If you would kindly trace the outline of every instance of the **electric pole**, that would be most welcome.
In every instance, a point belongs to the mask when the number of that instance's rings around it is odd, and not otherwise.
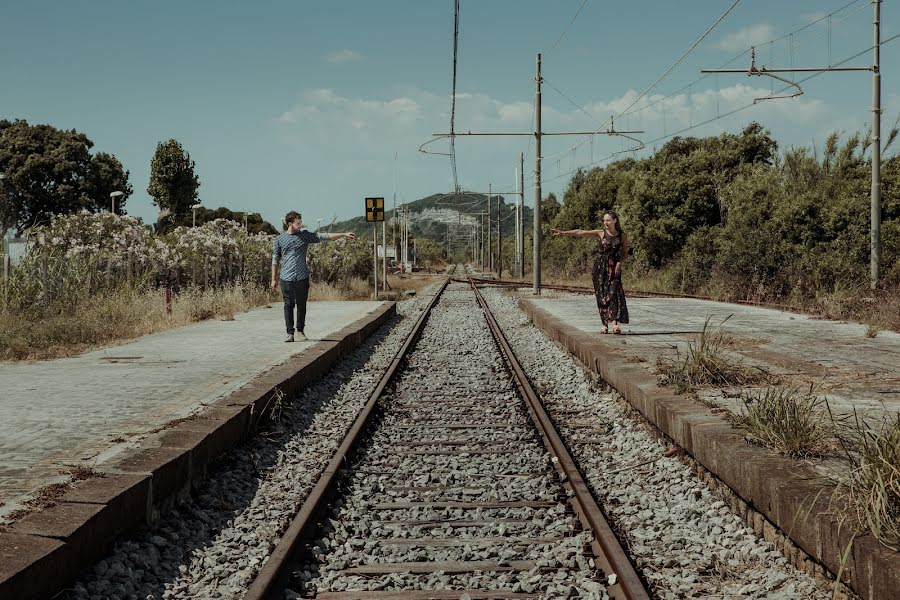
[[[872,160],[871,202],[870,213],[871,227],[870,286],[872,290],[876,289],[880,278],[880,244],[881,210],[881,110],[880,48],[881,43],[880,22],[880,10],[881,0],[873,0],[874,10],[874,40],[873,73]]]
[[[876,289],[880,278],[880,237],[881,215],[881,100],[880,55],[881,36],[880,29],[880,7],[882,0],[872,0],[874,11],[874,44],[873,65],[869,67],[831,67],[801,67],[777,68],[757,67],[755,61],[755,47],[751,47],[751,66],[747,69],[702,69],[701,73],[742,73],[752,76],[767,76],[785,82],[799,90],[792,97],[802,94],[802,89],[797,83],[773,74],[780,73],[810,72],[814,73],[856,71],[872,71],[872,156],[870,226],[871,231],[870,248],[870,289]],[[778,98],[770,96],[755,101]]]
[[[492,193],[492,188],[490,182],[487,200],[487,271],[492,272],[494,267],[492,237],[492,203],[491,199]]]
[[[519,221],[518,240],[517,253],[518,259],[519,277],[524,278],[525,274],[524,251],[524,197],[525,193],[524,186],[524,153],[520,153],[519,186],[519,196],[518,200],[519,208]]]
[[[502,279],[503,259],[502,236],[502,199],[498,194],[497,201],[497,269],[498,279]]]
[[[448,133],[432,133],[435,139],[448,137],[452,139],[461,136],[534,136],[536,144],[535,171],[535,197],[533,247],[534,251],[533,280],[533,290],[535,294],[540,294],[540,237],[541,213],[540,209],[541,195],[541,136],[593,136],[598,135],[621,136],[630,137],[625,134],[645,133],[641,131],[618,131],[613,128],[604,130],[600,129],[593,131],[575,131],[543,132],[541,128],[541,55],[539,53],[536,59],[536,78],[535,132],[474,132],[470,131],[462,132],[452,131]],[[435,140],[431,140],[420,146],[420,151],[427,153],[423,147]],[[488,229],[490,236],[490,225]]]
[[[539,295],[541,290],[541,258],[540,254],[541,242],[541,134],[541,54],[537,53],[536,70],[535,125],[535,193],[533,223],[533,294]]]

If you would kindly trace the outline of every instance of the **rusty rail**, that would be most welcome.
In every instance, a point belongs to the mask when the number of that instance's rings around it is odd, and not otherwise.
[[[691,299],[715,302],[720,302],[765,308],[800,314],[809,314],[808,310],[796,306],[750,300],[720,300],[707,296],[681,293],[635,290],[626,290],[626,295],[630,297],[639,297],[685,299]],[[524,282],[496,279],[473,279],[477,285],[486,285],[500,287],[531,287],[530,282]],[[594,288],[585,286],[546,285],[542,283],[542,288],[573,293],[594,294]],[[466,279],[454,277],[453,282],[468,283]]]
[[[420,336],[433,308],[437,303],[450,281],[449,277],[444,282],[420,316],[413,329],[397,353],[350,429],[274,550],[253,581],[244,596],[244,600],[265,600],[275,597],[281,598],[280,591],[286,582],[288,575],[285,569],[298,546],[315,522],[324,500],[332,489],[340,470],[373,414],[378,400],[395,375],[403,361]]]
[[[608,576],[608,593],[610,597],[622,600],[649,600],[650,596],[609,524],[553,423],[486,302],[471,277],[469,282],[481,307],[490,330],[515,380],[516,386],[524,399],[534,422],[541,433],[545,446],[555,459],[554,463],[565,479],[563,485],[573,493],[572,504],[582,524],[594,533],[592,546],[597,561]]]

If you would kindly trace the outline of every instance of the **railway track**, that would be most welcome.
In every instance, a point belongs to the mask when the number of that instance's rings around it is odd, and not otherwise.
[[[706,296],[665,292],[630,290],[626,290],[626,297],[647,298],[658,298],[691,299],[718,302],[721,300]],[[765,308],[801,314],[805,313],[804,309],[795,306],[746,300],[729,300],[728,303]],[[480,278],[474,280],[478,286],[489,286],[511,288],[527,288],[531,286],[530,282],[495,279],[486,279]],[[541,287],[546,289],[579,294],[594,294],[593,287],[581,286],[549,285],[541,283]],[[467,281],[455,276],[451,281],[462,282]]]
[[[450,283],[449,278],[423,313],[321,477],[246,594],[245,600],[280,598],[360,599],[529,598],[649,598],[645,589],[609,526],[474,283]]]

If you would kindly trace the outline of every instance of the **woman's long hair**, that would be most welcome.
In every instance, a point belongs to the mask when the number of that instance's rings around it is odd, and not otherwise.
[[[608,215],[615,219],[615,224],[616,230],[620,236],[624,233],[620,223],[620,219],[618,214],[613,210],[606,210],[603,214],[604,217]]]

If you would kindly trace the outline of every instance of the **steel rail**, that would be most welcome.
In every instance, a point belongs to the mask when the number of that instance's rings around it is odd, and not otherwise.
[[[286,584],[287,573],[285,569],[311,527],[316,525],[316,517],[337,480],[342,466],[364,430],[374,412],[378,399],[393,379],[405,358],[418,340],[433,308],[437,303],[451,280],[447,278],[424,310],[382,377],[345,437],[266,562],[254,579],[242,600],[266,600],[281,596],[281,587],[278,583]]]
[[[545,446],[554,458],[554,464],[564,477],[563,485],[572,492],[572,504],[583,525],[594,533],[594,540],[592,545],[597,563],[606,572],[609,597],[621,600],[649,600],[650,596],[614,533],[562,439],[492,313],[489,306],[478,289],[473,279],[469,277],[469,283],[481,307],[489,328],[514,379],[517,388],[524,399],[535,424],[541,433]]]
[[[638,297],[684,299],[691,299],[715,302],[735,304],[765,308],[800,314],[810,314],[800,307],[752,300],[733,300],[723,301],[707,296],[681,293],[635,290],[624,290],[628,297]],[[530,287],[530,282],[521,282],[496,279],[492,280],[482,279],[473,280],[479,285],[491,285],[499,287]],[[541,284],[543,288],[573,293],[594,294],[594,288],[585,286],[570,286]],[[455,277],[453,282],[466,283],[469,281]]]

